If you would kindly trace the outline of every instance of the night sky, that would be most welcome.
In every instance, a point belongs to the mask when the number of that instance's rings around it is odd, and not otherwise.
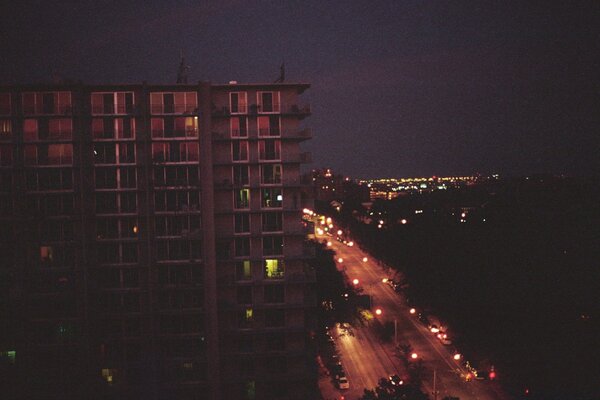
[[[0,84],[50,82],[56,77],[88,83],[174,83],[181,49],[185,52],[190,82],[272,82],[278,77],[280,62],[285,61],[287,81],[312,83],[304,99],[312,104],[313,115],[305,123],[313,128],[314,138],[305,147],[313,153],[314,169],[327,166],[353,177],[387,177],[490,173],[521,175],[537,173],[598,175],[600,171],[598,136],[600,132],[600,1],[581,2],[479,1],[263,1],[241,0],[201,1],[2,1],[0,8]]]

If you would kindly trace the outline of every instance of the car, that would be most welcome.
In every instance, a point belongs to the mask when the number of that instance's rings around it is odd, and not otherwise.
[[[339,379],[340,377],[345,376],[345,371],[344,371],[342,363],[338,361],[333,365],[332,370],[335,379]]]
[[[436,335],[439,340],[440,340],[442,344],[447,345],[451,345],[452,343],[447,334],[443,332],[440,332]]]
[[[425,313],[419,313],[418,318],[420,322],[426,326],[429,326],[430,324],[429,320],[426,315]]]
[[[390,375],[388,379],[391,385],[396,386],[403,385],[404,383],[402,379],[397,375]]]
[[[349,389],[349,382],[347,378],[348,377],[342,376],[338,379],[338,385],[339,389]]]

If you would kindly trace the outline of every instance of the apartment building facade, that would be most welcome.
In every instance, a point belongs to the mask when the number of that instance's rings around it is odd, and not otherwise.
[[[299,145],[312,135],[301,124],[311,109],[298,103],[300,94],[310,86],[304,83],[199,85],[42,85],[0,87],[0,364],[3,389],[22,398],[163,398],[204,399],[301,398],[314,385],[310,333],[315,324],[314,272],[310,263],[311,254],[301,222],[301,210],[310,203],[299,166],[311,160]]]

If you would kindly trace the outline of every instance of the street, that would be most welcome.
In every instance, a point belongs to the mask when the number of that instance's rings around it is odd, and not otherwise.
[[[403,378],[407,376],[404,360],[397,356],[393,334],[390,342],[383,343],[371,325],[375,323],[396,323],[397,344],[410,344],[417,357],[413,363],[421,359],[425,368],[423,382],[426,393],[433,399],[441,399],[447,396],[457,397],[461,399],[504,400],[509,398],[506,394],[502,393],[497,382],[471,380],[465,381],[468,371],[454,357],[454,347],[443,345],[415,316],[409,313],[409,308],[401,296],[382,280],[391,276],[378,263],[356,245],[351,247],[327,235],[317,235],[317,239],[325,242],[331,241],[331,248],[336,252],[337,268],[345,272],[350,282],[358,278],[357,288],[362,289],[362,294],[370,295],[372,304],[371,310],[381,309],[381,315],[373,316],[380,321],[366,321],[347,330],[339,326],[332,328],[331,333],[334,339],[350,384],[350,389],[339,391],[348,399],[355,399],[361,396],[365,388],[370,389],[374,388],[380,379],[396,374]],[[434,369],[436,374],[435,385],[436,395],[434,395]]]

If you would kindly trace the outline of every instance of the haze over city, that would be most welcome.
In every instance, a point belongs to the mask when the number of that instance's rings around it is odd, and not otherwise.
[[[312,83],[308,99],[314,108],[310,124],[316,135],[309,145],[315,166],[327,166],[359,178],[494,173],[521,175],[536,173],[583,175],[598,174],[597,133],[599,125],[598,102],[599,6],[597,2],[508,2],[483,4],[410,1],[206,1],[136,1],[125,3],[87,1],[7,2],[1,6],[4,22],[2,27],[0,83],[52,82],[57,79],[85,82],[127,82],[174,83],[181,50],[189,67],[190,82],[209,81],[214,83],[275,81],[283,61],[286,81]]]

